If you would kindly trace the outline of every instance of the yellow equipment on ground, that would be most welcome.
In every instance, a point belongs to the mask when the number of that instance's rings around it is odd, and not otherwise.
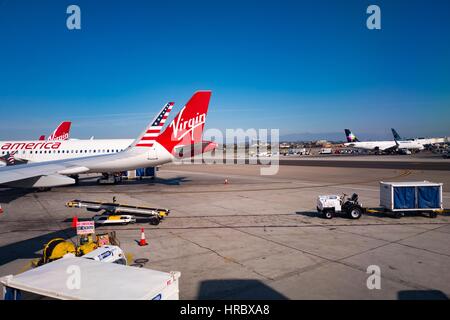
[[[58,259],[63,257],[66,254],[71,253],[76,254],[77,250],[74,244],[62,238],[56,238],[51,240],[44,246],[43,253],[42,257],[37,264],[39,266]]]
[[[34,263],[35,266],[39,266],[61,258],[65,255],[69,253],[75,254],[77,256],[82,256],[104,245],[120,245],[120,243],[116,237],[115,231],[96,235],[94,234],[80,235],[78,239],[78,245],[77,245],[70,241],[60,238],[53,239],[44,245],[43,255],[37,263]]]

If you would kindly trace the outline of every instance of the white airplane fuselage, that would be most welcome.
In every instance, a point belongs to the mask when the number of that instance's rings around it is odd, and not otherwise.
[[[115,154],[94,155],[62,160],[56,160],[48,162],[49,169],[55,173],[41,176],[32,181],[25,180],[8,183],[5,184],[12,187],[33,187],[42,188],[75,184],[75,180],[69,176],[90,173],[117,172],[131,170],[138,168],[158,166],[172,161],[176,158],[157,142],[154,147],[141,149],[132,148]],[[33,170],[34,167],[44,164],[38,162],[37,163],[23,164],[15,166],[24,170]],[[58,164],[64,161],[64,167]]]
[[[84,158],[81,166],[77,165],[77,159],[69,160],[69,162],[73,162],[73,168],[65,169],[58,171],[59,174],[69,175],[85,173],[114,172],[132,170],[141,167],[148,167],[160,165],[170,162],[174,159],[174,156],[158,143],[155,143],[154,147],[143,150],[128,150],[114,154],[108,154],[101,156],[93,156],[90,158]]]
[[[396,147],[396,143],[393,141],[365,141],[363,142],[358,141],[354,142],[351,142],[343,144],[347,147],[350,147],[367,150],[378,150],[382,151]]]
[[[69,140],[47,141],[0,141],[0,156],[13,153],[15,157],[26,160],[32,163],[37,162],[83,158],[91,156],[99,155],[114,154],[124,150],[135,140],[133,139],[99,139],[97,140]]]
[[[424,150],[425,148],[423,144],[417,141],[413,140],[411,141],[407,140],[405,141],[397,141],[397,147],[398,149],[415,150]]]

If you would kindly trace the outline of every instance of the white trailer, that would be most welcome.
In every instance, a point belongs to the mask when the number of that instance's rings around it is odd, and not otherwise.
[[[443,210],[442,191],[443,187],[443,183],[435,183],[427,181],[420,181],[416,182],[380,182],[380,205],[385,211],[392,212],[397,217],[401,217],[404,212],[428,212],[430,217],[436,217],[436,211]]]
[[[179,300],[179,282],[180,272],[164,272],[112,263],[107,263],[81,257],[68,256],[55,261],[17,275],[10,275],[0,278],[0,282],[3,286],[3,296],[5,300],[38,299],[85,300]]]
[[[319,153],[322,154],[332,154],[332,148],[322,148]]]

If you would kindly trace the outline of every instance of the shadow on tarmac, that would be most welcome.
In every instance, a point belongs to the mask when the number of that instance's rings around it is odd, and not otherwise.
[[[224,279],[222,280],[207,280],[200,283],[197,299],[202,300],[225,299],[263,300],[288,300],[288,298],[259,280],[253,279]]]
[[[316,218],[321,218],[319,213],[315,211],[299,211],[295,213],[298,215],[302,215],[307,217]]]
[[[4,189],[0,189],[0,203],[9,203],[15,200],[27,195],[38,191],[31,189],[11,188],[6,188]]]
[[[0,266],[19,259],[33,259],[41,257],[37,252],[43,249],[44,245],[45,244],[52,239],[57,238],[69,239],[76,236],[76,229],[69,227],[71,228],[64,229],[49,233],[29,239],[9,244],[5,246],[0,247]]]
[[[182,176],[182,177],[171,178],[167,179],[159,178],[151,178],[133,179],[127,180],[129,179],[125,179],[120,183],[116,186],[125,185],[131,186],[148,185],[180,185],[186,182],[192,181],[186,177]],[[97,187],[101,186],[97,183],[97,179],[90,178],[85,180],[80,180],[78,185],[81,187]],[[111,184],[105,186],[115,186],[117,185]],[[74,185],[70,185],[66,187],[74,187]]]
[[[446,294],[439,290],[406,290],[402,291],[398,291],[398,300],[449,300],[449,298]]]

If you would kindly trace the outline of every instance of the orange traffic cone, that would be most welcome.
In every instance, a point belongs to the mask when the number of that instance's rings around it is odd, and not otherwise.
[[[144,228],[141,228],[141,240],[140,238],[139,246],[145,246],[149,244],[146,241],[145,237]]]
[[[77,227],[78,220],[77,216],[74,216],[72,222],[72,227],[75,228]]]

